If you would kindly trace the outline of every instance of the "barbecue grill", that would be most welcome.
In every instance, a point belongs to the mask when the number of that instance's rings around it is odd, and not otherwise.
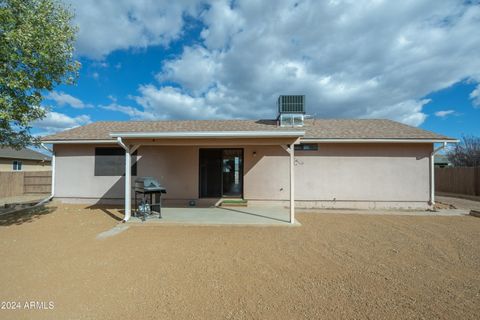
[[[135,217],[137,213],[142,214],[143,221],[149,215],[153,212],[157,212],[159,214],[159,218],[161,218],[161,195],[166,193],[166,189],[153,177],[138,177],[135,181],[134,187],[135,201]],[[141,203],[139,207],[137,207],[137,194],[141,194]],[[149,195],[150,200],[148,203],[147,197]]]

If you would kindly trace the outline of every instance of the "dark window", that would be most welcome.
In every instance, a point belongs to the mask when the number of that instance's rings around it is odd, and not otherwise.
[[[95,149],[95,163],[94,176],[121,176],[125,175],[125,150],[122,148],[100,147]],[[137,175],[137,152],[134,152],[131,157],[132,157],[132,162],[131,173],[132,177]]]
[[[13,163],[13,171],[21,171],[22,169],[22,161],[18,160],[14,160]]]
[[[294,147],[296,151],[317,151],[318,149],[318,144],[297,144],[299,145],[295,145],[295,147]]]

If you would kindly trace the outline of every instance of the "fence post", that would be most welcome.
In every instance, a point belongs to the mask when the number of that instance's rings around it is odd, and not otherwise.
[[[476,166],[474,170],[474,192],[476,196],[479,196],[480,194],[480,166]]]

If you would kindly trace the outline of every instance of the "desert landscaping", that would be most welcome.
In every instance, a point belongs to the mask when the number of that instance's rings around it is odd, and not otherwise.
[[[431,216],[342,214],[332,211],[298,213],[301,227],[129,225],[118,224],[122,216],[117,209],[53,203],[46,209],[31,215],[19,213],[0,217],[1,301],[41,301],[54,306],[45,310],[0,310],[0,319],[42,318],[47,319],[131,319],[135,318],[154,319],[310,319],[329,318],[386,319],[477,319],[480,312],[480,278],[477,273],[480,268],[480,219],[469,216]],[[113,228],[119,232],[106,237],[99,236]]]

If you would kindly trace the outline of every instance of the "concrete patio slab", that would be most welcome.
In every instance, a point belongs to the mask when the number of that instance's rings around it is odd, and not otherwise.
[[[139,224],[145,225],[164,224],[202,225],[249,225],[272,226],[298,226],[301,224],[297,221],[293,224],[289,223],[289,210],[283,207],[221,207],[199,208],[162,208],[162,219],[158,218],[158,215],[151,215],[145,222],[139,217],[132,217],[127,223],[132,225]]]

